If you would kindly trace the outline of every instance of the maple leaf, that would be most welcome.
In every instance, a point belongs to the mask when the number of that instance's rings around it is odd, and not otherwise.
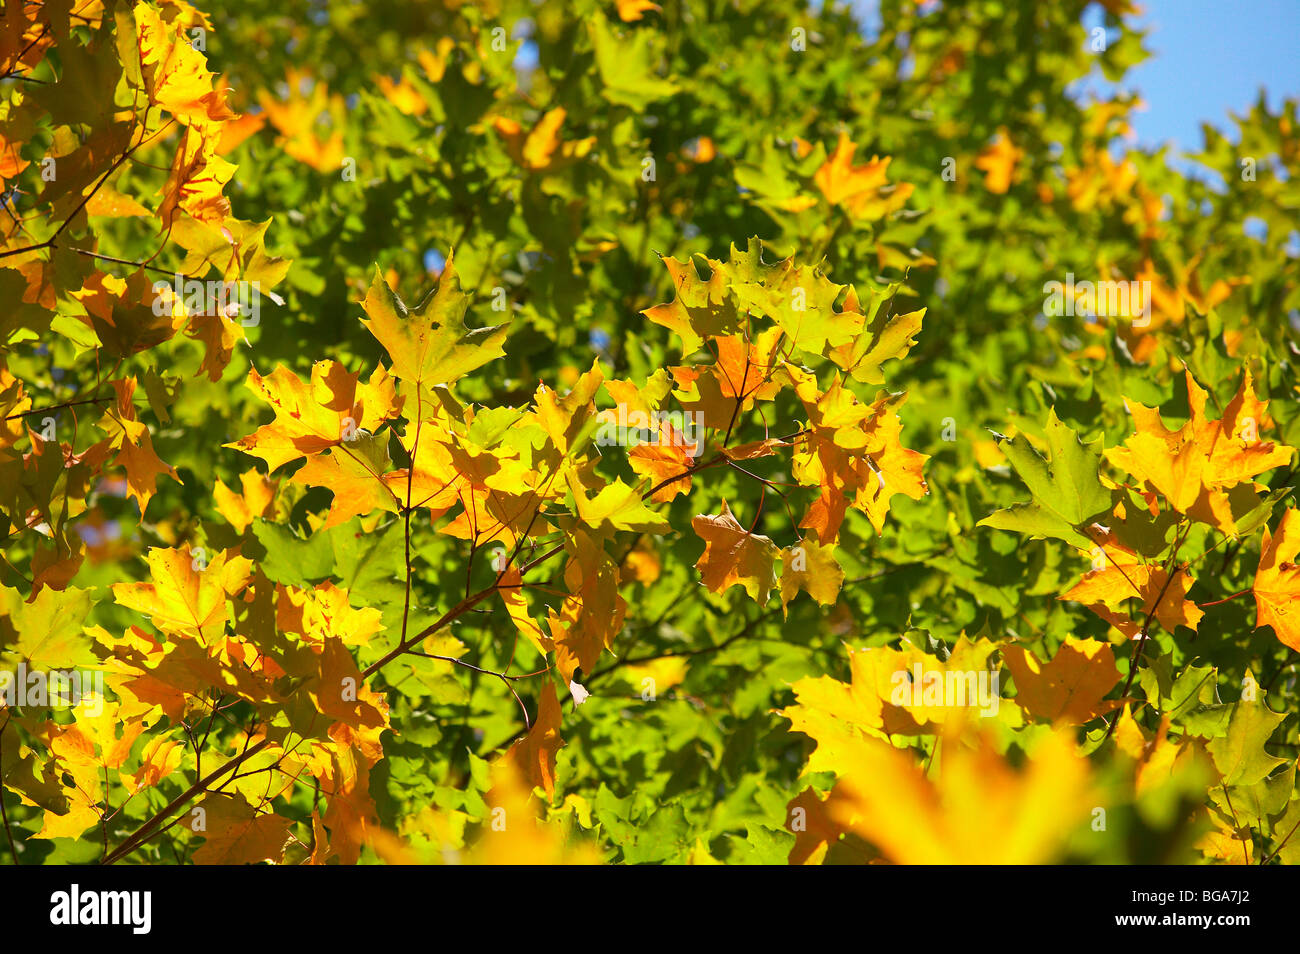
[[[1001,127],[993,142],[984,149],[974,161],[975,167],[985,172],[985,186],[988,191],[995,194],[1004,194],[1009,190],[1017,164],[1023,155],[1023,151],[1013,144],[1006,129]]]
[[[157,477],[164,475],[180,480],[174,468],[162,461],[154,450],[150,433],[146,425],[136,419],[133,397],[136,385],[135,377],[112,381],[117,398],[116,413],[108,411],[98,426],[110,434],[113,448],[118,451],[117,459],[127,470],[128,493],[137,500],[143,513],[155,492]]]
[[[338,855],[341,864],[355,864],[360,856],[361,846],[370,838],[370,833],[378,824],[378,812],[369,791],[369,768],[365,761],[357,761],[350,750],[332,752],[328,769],[317,773],[323,788],[330,792],[327,811],[322,821],[330,829],[329,850]]]
[[[693,479],[689,474],[695,460],[690,456],[682,433],[668,422],[659,422],[657,440],[637,444],[628,451],[628,462],[635,473],[649,479],[649,488],[654,490],[649,499],[656,503],[664,503],[690,491]]]
[[[53,670],[63,667],[94,667],[98,661],[82,628],[92,606],[90,591],[71,586],[59,592],[45,587],[25,602],[17,590],[0,587],[0,651],[27,662],[32,669]]]
[[[595,537],[578,528],[565,542],[569,557],[565,567],[564,579],[568,592],[558,613],[549,609],[547,619],[556,653],[556,665],[566,683],[573,680],[578,669],[589,673],[602,652],[611,646],[615,637],[622,628],[627,606],[626,600],[617,592],[618,568]]]
[[[1032,715],[1057,723],[1072,725],[1082,725],[1112,710],[1119,703],[1105,701],[1104,697],[1121,678],[1108,645],[1094,640],[1067,637],[1050,661],[1045,663],[1021,646],[1003,647],[1002,655],[1016,683],[1018,704]]]
[[[1206,747],[1225,785],[1252,785],[1261,781],[1287,760],[1269,754],[1265,747],[1275,730],[1287,717],[1287,713],[1275,713],[1265,705],[1262,691],[1253,699],[1243,698],[1232,705],[1226,732],[1221,736],[1210,741]]]
[[[118,191],[112,186],[106,184],[101,187],[86,204],[86,213],[91,216],[116,217],[145,217],[151,215],[151,211],[132,198]],[[4,157],[0,151],[0,178],[2,178]],[[3,139],[0,137],[0,150],[3,150]]]
[[[246,113],[241,115],[236,119],[228,121],[222,125],[222,132],[215,151],[219,155],[226,155],[234,150],[247,139],[254,135],[266,125],[268,117],[265,111],[254,113]]]
[[[1130,638],[1136,638],[1142,625],[1127,614],[1118,612],[1123,602],[1135,597],[1141,600],[1141,618],[1151,614],[1171,634],[1179,624],[1196,631],[1205,612],[1185,596],[1195,581],[1184,567],[1174,568],[1172,581],[1164,567],[1142,561],[1137,554],[1112,536],[1103,536],[1097,542],[1106,559],[1105,567],[1086,572],[1081,581],[1057,598],[1082,602],[1092,611]]]
[[[277,863],[282,859],[292,822],[269,812],[260,812],[241,797],[223,793],[208,793],[200,804],[204,812],[203,828],[195,831],[206,840],[192,855],[193,863],[203,865],[228,865],[249,864],[271,861]]]
[[[1253,586],[1257,609],[1256,629],[1266,625],[1271,626],[1278,639],[1293,650],[1300,650],[1300,569],[1295,562],[1300,550],[1300,513],[1294,507],[1286,510],[1273,534],[1265,526],[1260,558]]]
[[[771,589],[778,584],[774,567],[782,552],[768,537],[751,533],[738,523],[724,498],[719,515],[698,515],[692,518],[692,526],[698,536],[706,542],[705,550],[695,565],[702,573],[702,583],[713,592],[721,593],[731,586],[740,584],[759,605],[765,605]]]
[[[675,296],[671,302],[655,305],[640,312],[651,321],[669,329],[681,339],[683,357],[698,350],[707,338],[741,333],[743,315],[730,293],[729,271],[722,262],[699,255],[685,261],[660,255],[660,260],[667,269],[674,286]],[[742,257],[733,244],[731,251],[731,261],[735,265]],[[701,277],[701,266],[708,271],[707,279]]]
[[[90,826],[101,821],[104,785],[109,770],[118,770],[128,759],[133,745],[146,728],[144,720],[138,715],[133,716],[118,702],[106,700],[94,693],[84,693],[71,710],[74,721],[62,726],[51,724],[49,728],[48,748],[63,784],[64,798],[61,812],[47,806],[41,829],[34,838],[77,838]]]
[[[225,92],[213,89],[213,74],[206,69],[206,60],[186,35],[181,23],[165,24],[157,10],[146,4],[135,6],[140,56],[144,67],[146,84],[151,101],[172,113],[179,121],[187,125],[203,126],[237,118],[227,105]]]
[[[525,132],[518,121],[504,117],[497,117],[493,122],[493,127],[506,143],[507,149],[514,161],[526,170],[534,172],[553,172],[575,163],[592,151],[596,143],[595,136],[565,143],[560,136],[560,129],[567,115],[563,107],[554,107],[542,116],[532,130]]]
[[[276,591],[275,625],[279,630],[303,635],[310,642],[321,646],[327,637],[337,637],[347,646],[366,645],[383,627],[383,614],[377,609],[370,607],[355,608],[350,604],[348,591],[328,580],[307,591],[277,584]]]
[[[721,396],[735,400],[772,400],[781,389],[781,385],[771,378],[781,359],[779,349],[781,334],[776,327],[759,333],[752,341],[746,336],[738,335],[720,337],[713,343],[718,357],[712,368],[717,379]]]
[[[377,367],[366,384],[336,361],[326,360],[313,365],[310,381],[306,383],[282,364],[264,379],[254,368],[249,374],[247,386],[275,409],[276,419],[253,433],[227,445],[265,460],[271,472],[289,462],[356,440],[362,431],[374,432],[384,423],[396,417],[401,407],[392,380],[382,367]]]
[[[422,401],[432,401],[431,389],[454,381],[471,371],[505,354],[501,346],[509,329],[504,325],[470,328],[464,323],[470,299],[460,288],[453,262],[454,252],[448,256],[436,289],[412,310],[408,309],[377,268],[363,305],[368,317],[361,322],[385,348],[389,356],[391,374],[415,388]]]
[[[343,129],[348,118],[344,97],[329,92],[328,84],[323,80],[291,67],[286,71],[285,84],[287,99],[277,98],[265,90],[259,92],[258,100],[267,118],[280,134],[277,143],[287,154],[321,172],[337,173],[342,167],[345,154]],[[328,119],[328,131],[318,129],[323,116]]]
[[[124,356],[150,349],[172,338],[184,324],[183,308],[177,307],[171,312],[157,313],[153,306],[155,295],[152,283],[140,269],[124,280],[100,272],[90,276],[73,295],[84,307],[86,314],[80,320],[94,330],[97,337],[111,351]]]
[[[6,180],[14,180],[29,164],[28,160],[22,158],[19,153],[20,143],[9,141],[4,135],[0,133],[0,189],[6,188]]]
[[[860,312],[836,308],[834,304],[846,287],[833,282],[818,268],[795,264],[793,256],[769,267],[762,263],[754,245],[751,249],[743,267],[732,267],[733,282],[731,288],[738,301],[753,310],[772,319],[795,348],[809,354],[820,355],[829,349],[848,345],[862,330],[866,318]]]
[[[0,14],[0,74],[11,75],[19,64],[31,66],[40,61],[49,47],[54,44],[56,35],[42,15],[45,11],[40,7],[31,7],[21,4],[8,4]]]
[[[556,823],[540,820],[528,781],[520,771],[515,759],[501,758],[492,764],[490,775],[491,787],[484,797],[489,809],[489,817],[506,818],[506,825],[484,824],[476,842],[456,859],[465,863],[489,865],[546,865],[597,864],[601,855],[594,845],[577,839],[570,840]]]
[[[834,770],[834,740],[848,730],[883,739],[892,734],[916,735],[934,733],[951,719],[958,725],[965,719],[964,709],[980,704],[978,685],[972,687],[968,676],[986,669],[988,660],[999,645],[985,639],[970,640],[961,636],[946,659],[937,658],[905,642],[900,649],[881,647],[848,650],[852,681],[847,684],[828,676],[801,679],[792,686],[797,702],[779,713],[792,721],[791,729],[808,735],[820,744],[809,761],[809,771]],[[961,678],[953,680],[953,691],[963,693],[960,706],[946,692],[950,672]],[[920,683],[915,682],[919,669]]]
[[[793,819],[797,818],[801,824],[795,829],[795,842],[787,859],[790,865],[818,864],[823,862],[831,846],[837,845],[846,828],[832,817],[832,809],[843,795],[834,789],[823,798],[814,788],[809,787],[787,803],[787,815]]]
[[[147,559],[153,583],[114,583],[111,587],[117,603],[148,615],[155,626],[166,633],[207,642],[222,634],[229,617],[228,598],[241,591],[249,579],[252,565],[250,560],[223,550],[214,552],[205,564],[189,549],[168,549],[155,547],[150,549]]]
[[[641,20],[646,11],[658,11],[662,8],[650,0],[616,0],[618,14],[621,20],[628,22]]]
[[[449,426],[426,417],[414,428],[407,428],[399,439],[409,455],[413,456],[413,467],[396,469],[382,474],[383,481],[395,499],[414,507],[426,508],[438,516],[450,509],[461,499],[460,484],[468,484],[471,494],[486,490],[485,479],[502,466],[502,460],[495,454],[476,454],[457,446]]]
[[[268,516],[272,513],[276,484],[255,469],[251,469],[240,475],[241,493],[233,491],[218,477],[214,486],[213,497],[218,511],[238,532],[242,535],[255,518]]]
[[[223,193],[237,167],[217,154],[219,139],[215,130],[206,128],[197,131],[187,128],[172,161],[167,180],[159,190],[163,198],[157,213],[166,228],[174,226],[180,212],[185,212],[200,222],[221,227],[231,210],[230,202]]]
[[[378,435],[361,436],[311,457],[292,477],[292,482],[328,488],[335,494],[324,526],[326,530],[340,524],[355,516],[363,516],[378,510],[394,513],[399,511],[399,501],[387,478],[391,463],[388,448],[390,433],[384,432]]]
[[[1253,486],[1253,477],[1290,461],[1294,448],[1261,440],[1257,436],[1264,425],[1267,402],[1257,400],[1249,371],[1220,421],[1208,420],[1204,414],[1207,392],[1199,387],[1189,371],[1185,376],[1191,418],[1177,430],[1166,429],[1159,411],[1134,402],[1125,402],[1134,419],[1136,433],[1106,455],[1112,463],[1147,486],[1150,492],[1158,494],[1176,511],[1208,523],[1227,533],[1234,533],[1238,509],[1226,492],[1243,483]]]
[[[1075,754],[1073,741],[1055,734],[1044,737],[1017,770],[988,737],[979,735],[972,746],[946,742],[937,778],[929,779],[909,753],[878,739],[845,734],[833,742],[836,750],[837,797],[827,809],[833,822],[874,844],[886,859],[897,864],[1040,864],[1058,860],[1065,852],[1071,826],[1086,816],[1096,801],[1090,786],[1088,761]]]
[[[554,797],[556,755],[564,743],[560,735],[561,707],[556,694],[554,682],[548,678],[540,692],[537,715],[527,734],[508,750],[507,757],[515,760],[521,772],[533,785],[545,789],[548,800]]]
[[[864,325],[861,332],[845,344],[829,348],[826,354],[833,362],[850,373],[854,380],[864,383],[880,385],[886,383],[882,368],[886,361],[904,358],[916,343],[916,335],[920,332],[925,314],[925,308],[902,314],[893,314],[891,309],[883,308],[885,295],[872,294],[871,307],[864,311],[854,286],[850,285],[842,307],[844,313],[863,313]],[[885,291],[891,295],[898,286],[889,286]]]
[[[802,485],[821,487],[821,496],[813,502],[799,526],[817,531],[819,542],[834,543],[851,499],[852,506],[867,515],[878,534],[882,532],[892,496],[900,493],[917,500],[929,492],[922,472],[927,456],[903,447],[900,441],[902,425],[896,410],[906,401],[906,395],[881,391],[874,402],[866,406],[836,380],[822,393],[813,375],[788,365],[782,371],[793,382],[810,420],[801,448],[793,455],[793,474]]]
[[[1114,735],[1116,747],[1136,762],[1134,791],[1139,797],[1148,791],[1157,789],[1175,778],[1177,774],[1189,771],[1192,761],[1198,757],[1194,744],[1190,742],[1179,744],[1169,739],[1168,733],[1173,717],[1167,712],[1162,715],[1155,731],[1149,738],[1132,716],[1129,703],[1125,703],[1122,711],[1117,717],[1118,721]]]
[[[827,606],[835,604],[845,574],[835,559],[833,545],[821,546],[813,534],[799,544],[781,551],[781,558],[783,569],[780,579],[780,589],[783,611],[787,610],[789,602],[802,590],[806,592],[821,605]]]
[[[394,82],[389,76],[380,75],[375,78],[385,98],[400,111],[409,116],[421,116],[428,112],[429,104],[416,86],[415,86],[404,73],[398,82]]]
[[[1094,443],[1083,443],[1071,428],[1058,420],[1054,408],[1050,411],[1045,431],[1049,457],[1042,457],[1022,434],[1012,439],[999,439],[998,444],[1032,494],[1032,500],[997,512],[981,520],[979,525],[1029,534],[1033,537],[1055,537],[1080,547],[1092,546],[1091,538],[1078,529],[1111,507],[1111,494],[1101,483],[1098,472],[1101,454]]]
[[[355,728],[387,725],[387,705],[381,695],[368,688],[354,658],[342,639],[334,636],[325,636],[321,642],[321,651],[314,662],[307,686],[307,692],[317,711],[340,723]]]
[[[588,527],[595,531],[619,530],[662,534],[670,531],[671,527],[666,519],[646,506],[639,493],[619,480],[613,481],[600,490],[594,498],[588,498],[576,478],[570,477],[570,485],[579,519]]]
[[[497,585],[497,592],[505,606],[508,614],[520,633],[526,637],[543,656],[554,648],[553,640],[545,634],[529,613],[526,599],[523,591],[522,576],[518,568],[512,565],[505,569]]]
[[[1219,862],[1234,865],[1255,865],[1255,859],[1253,839],[1249,827],[1237,827],[1214,812],[1211,819],[1213,827],[1197,840],[1195,847],[1209,859]]]
[[[136,771],[129,774],[122,771],[121,779],[124,786],[131,795],[155,786],[178,769],[185,753],[185,748],[182,741],[167,739],[160,734],[147,743],[140,757],[140,764]]]
[[[891,157],[881,158],[874,156],[870,162],[856,166],[851,163],[857,147],[845,132],[841,132],[834,151],[814,175],[814,182],[831,205],[842,205],[852,218],[879,219],[903,206],[914,190],[911,184],[902,182],[891,185],[886,178]]]
[[[590,369],[581,375],[568,394],[560,398],[556,391],[541,384],[535,393],[536,415],[557,451],[566,456],[571,455],[593,435],[599,423],[593,400],[603,380],[603,372],[597,359]]]

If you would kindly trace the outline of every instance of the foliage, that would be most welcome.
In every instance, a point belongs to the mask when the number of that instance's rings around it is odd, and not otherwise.
[[[877,31],[835,6],[724,0],[375,3],[8,2],[0,22],[0,529],[5,533],[0,670],[103,677],[74,704],[10,680],[0,713],[0,803],[8,848],[18,862],[516,862],[1294,862],[1300,847],[1295,776],[1300,524],[1290,498],[1300,427],[1294,397],[1300,140],[1294,99],[1272,114],[1262,98],[1229,138],[1210,128],[1195,177],[1122,144],[1136,95],[1084,101],[1071,85],[1096,70],[1115,81],[1146,54],[1126,0],[1105,1],[1103,50],[1083,27],[1084,2],[883,3]],[[1137,281],[1123,317],[1071,284]]]

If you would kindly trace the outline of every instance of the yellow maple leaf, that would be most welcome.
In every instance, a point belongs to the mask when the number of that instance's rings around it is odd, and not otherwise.
[[[218,512],[242,535],[255,518],[268,516],[272,513],[276,483],[253,468],[240,475],[241,492],[232,491],[219,477],[215,482],[213,496]]]
[[[137,37],[150,100],[170,112],[183,124],[198,126],[219,124],[236,116],[227,105],[225,90],[213,90],[213,74],[207,70],[205,57],[194,46],[184,32],[184,25],[178,22],[164,23],[159,12],[147,4],[139,4],[134,9],[137,20]]]
[[[1242,484],[1254,489],[1253,477],[1290,461],[1294,448],[1259,439],[1266,422],[1267,403],[1256,397],[1251,376],[1248,370],[1236,395],[1225,409],[1221,420],[1208,420],[1204,413],[1207,394],[1187,371],[1186,382],[1191,418],[1175,431],[1164,426],[1159,410],[1125,399],[1137,431],[1122,446],[1106,452],[1110,462],[1144,484],[1148,494],[1158,494],[1175,510],[1232,534],[1235,525],[1233,501],[1228,492]]]
[[[616,0],[617,11],[620,19],[626,22],[640,21],[646,11],[657,11],[662,8],[649,0]]]
[[[203,828],[195,831],[206,840],[192,855],[193,864],[236,865],[281,860],[293,822],[267,811],[259,811],[238,795],[213,792],[206,795],[199,807],[203,809]]]
[[[560,131],[567,114],[563,107],[555,107],[544,114],[531,130],[526,131],[518,121],[507,117],[495,117],[493,127],[505,143],[507,151],[518,165],[530,172],[553,172],[573,164],[587,155],[596,146],[595,136],[566,142],[561,138]]]
[[[823,606],[829,606],[835,604],[845,573],[834,558],[834,545],[820,546],[815,534],[811,534],[799,544],[781,551],[783,571],[780,580],[780,591],[783,610],[787,609],[789,603],[801,589]]]
[[[969,744],[953,736],[945,737],[937,777],[927,777],[910,752],[862,735],[840,737],[834,747],[839,796],[828,808],[833,821],[877,847],[885,859],[897,864],[1042,864],[1060,860],[1066,849],[1072,826],[1085,817],[1096,802],[1089,784],[1090,768],[1069,739],[1055,734],[1043,738],[1018,769],[1001,753],[992,739],[980,733]]]
[[[361,431],[375,432],[382,423],[395,418],[401,407],[393,382],[382,366],[377,366],[368,383],[360,383],[359,375],[349,373],[339,362],[324,360],[313,365],[310,381],[306,383],[282,364],[264,379],[254,368],[249,374],[247,386],[275,409],[276,419],[253,433],[227,445],[266,460],[271,472],[286,463],[355,440]]]
[[[252,561],[223,550],[214,552],[206,562],[199,550],[150,548],[147,559],[153,582],[115,583],[112,588],[116,602],[150,616],[151,622],[165,633],[208,642],[223,633],[229,615],[228,598],[242,590],[250,578]]]

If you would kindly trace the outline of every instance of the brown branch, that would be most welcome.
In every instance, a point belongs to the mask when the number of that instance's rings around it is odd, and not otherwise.
[[[390,651],[362,672],[362,677],[367,678],[435,632],[466,613],[476,605],[500,589],[510,588],[499,581],[463,600],[433,623],[415,635],[401,641]],[[564,550],[563,545],[558,545],[519,569],[521,575],[528,570]]]
[[[0,785],[0,814],[10,850],[13,856],[15,866],[21,865],[4,803],[4,789]],[[0,725],[0,758],[3,754],[3,732],[9,723],[11,715],[7,714],[3,725]]]
[[[5,421],[19,419],[44,413],[84,405],[108,403],[111,399],[107,397],[71,401],[60,404],[48,406],[6,416]]]
[[[207,790],[208,786],[268,746],[270,740],[265,738],[254,746],[247,748],[239,755],[231,758],[175,798],[162,809],[142,824],[123,842],[102,860],[102,864],[111,865],[132,852],[142,844],[159,824],[179,808],[184,806],[197,795]]]
[[[1147,641],[1151,624],[1155,617],[1156,611],[1176,576],[1185,570],[1185,564],[1169,571],[1165,582],[1148,610],[1140,632],[1140,637],[1131,658],[1128,676],[1119,698],[1123,700],[1127,698],[1136,674],[1141,655]],[[1180,548],[1185,539],[1185,535],[1179,534],[1175,539],[1172,552],[1169,559],[1171,565],[1176,559]],[[1112,735],[1119,721],[1118,714],[1111,721],[1103,738],[1103,743]]]

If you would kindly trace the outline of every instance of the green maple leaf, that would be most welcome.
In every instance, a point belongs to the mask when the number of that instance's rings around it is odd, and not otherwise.
[[[641,113],[649,103],[675,94],[678,87],[673,82],[660,78],[656,73],[656,67],[660,54],[652,45],[655,36],[649,31],[636,30],[620,36],[603,16],[597,15],[588,22],[595,52],[596,65],[603,85],[601,93],[611,103],[627,106]]]
[[[1111,508],[1111,493],[1101,484],[1098,474],[1101,454],[1095,443],[1084,443],[1078,439],[1077,433],[1059,420],[1052,409],[1045,429],[1050,457],[1044,459],[1023,435],[999,441],[1001,448],[1032,494],[1032,500],[998,511],[982,520],[979,524],[1040,537],[1054,537],[1084,548],[1094,545],[1090,538],[1079,532],[1078,528]]]
[[[91,590],[72,587],[57,592],[48,587],[41,590],[31,603],[24,602],[19,591],[7,588],[0,591],[0,649],[26,662],[33,669],[62,669],[97,665],[98,660],[91,651],[92,640],[83,632],[82,624],[92,607]]]
[[[1260,782],[1286,760],[1267,754],[1264,746],[1276,728],[1286,717],[1284,713],[1275,713],[1268,709],[1261,697],[1252,701],[1242,700],[1233,705],[1226,735],[1208,743],[1207,748],[1223,777],[1223,784],[1249,786]]]

